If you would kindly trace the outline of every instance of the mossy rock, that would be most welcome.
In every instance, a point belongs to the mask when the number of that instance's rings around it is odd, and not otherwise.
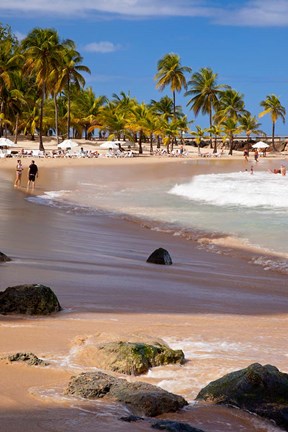
[[[132,375],[138,375],[147,373],[150,368],[160,366],[171,364],[183,364],[185,359],[184,354],[182,350],[174,350],[168,347],[167,345],[158,343],[153,344],[130,342],[111,342],[99,346],[98,349],[103,358],[104,355],[105,367],[112,371]]]
[[[210,383],[200,391],[195,400],[205,400],[219,404],[223,404],[231,406],[236,406],[243,409],[274,421],[278,425],[288,430],[288,374],[280,372],[275,366],[269,365],[262,366],[261,364],[255,363],[244,369],[230,373],[221,378]]]

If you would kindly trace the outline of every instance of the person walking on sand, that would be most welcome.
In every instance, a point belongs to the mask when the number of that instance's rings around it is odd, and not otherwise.
[[[17,160],[16,171],[16,179],[15,177],[14,187],[19,187],[21,186],[21,182],[22,172],[24,168],[21,162],[21,160]]]
[[[28,173],[28,177],[27,190],[31,187],[32,190],[34,190],[35,186],[35,180],[37,175],[38,178],[39,174],[39,173],[37,165],[36,165],[34,160],[32,160],[32,162],[29,167]]]
[[[255,148],[254,155],[255,162],[258,162],[259,154],[258,150],[256,149]]]

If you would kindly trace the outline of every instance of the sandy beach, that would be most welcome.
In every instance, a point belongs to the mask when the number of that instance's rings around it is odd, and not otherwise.
[[[0,381],[2,390],[0,398],[0,431],[69,432],[97,430],[126,431],[150,431],[152,426],[144,422],[133,424],[125,423],[118,418],[128,413],[123,407],[102,402],[87,402],[66,397],[63,392],[71,376],[92,368],[88,349],[95,343],[113,340],[138,340],[144,338],[161,338],[173,347],[183,349],[188,360],[184,366],[158,368],[140,379],[182,395],[191,403],[204,385],[230,371],[236,370],[255,362],[272,364],[287,373],[286,337],[288,329],[288,314],[287,275],[265,269],[250,262],[249,252],[241,250],[234,254],[209,252],[195,241],[151,229],[143,223],[115,215],[107,217],[105,213],[83,214],[76,208],[71,211],[39,205],[27,200],[26,182],[27,168],[31,158],[22,158],[24,169],[22,188],[13,188],[16,158],[0,159],[1,196],[0,251],[11,257],[13,261],[0,264],[0,289],[23,283],[40,283],[50,286],[56,294],[63,308],[59,314],[46,318],[0,316],[0,352],[2,356],[21,351],[32,352],[51,363],[45,368],[0,362]],[[237,153],[232,157],[225,156],[220,160],[211,159],[204,162],[194,154],[188,159],[141,156],[129,159],[87,158],[38,158],[39,176],[36,182],[35,194],[41,194],[45,191],[72,188],[85,169],[99,180],[99,189],[106,182],[118,181],[120,185],[134,180],[139,186],[139,193],[148,176],[158,181],[169,175],[176,177],[192,167],[194,173],[228,170],[231,163],[238,169],[243,169],[243,154]],[[280,431],[268,422],[238,411],[225,408],[191,404],[186,411],[162,417],[185,421],[208,432],[245,431]],[[172,255],[173,265],[168,267],[149,265],[146,260],[150,253],[158,247],[165,247]],[[285,161],[286,154],[268,159],[267,166]]]

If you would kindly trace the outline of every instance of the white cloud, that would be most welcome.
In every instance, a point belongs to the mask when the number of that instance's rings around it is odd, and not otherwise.
[[[80,0],[48,0],[5,0],[1,0],[0,5],[0,12],[1,16],[29,15],[29,17],[42,16],[60,16],[64,19],[75,17],[79,19],[87,17],[97,19],[117,18],[130,19],[156,17],[197,17],[208,18],[211,22],[221,25],[256,26],[288,26],[288,0],[171,0]]]
[[[230,25],[259,27],[284,26],[288,25],[288,0],[251,0],[246,2],[243,6],[224,9],[221,14],[216,17],[215,22],[219,24]]]
[[[122,49],[122,46],[118,44],[115,44],[111,42],[107,41],[103,41],[99,42],[95,42],[87,44],[84,48],[85,51],[95,53],[111,53],[119,50]]]
[[[48,2],[45,0],[1,0],[0,7],[1,14],[12,15],[19,12],[33,14],[56,14],[65,17],[78,16],[93,16],[100,18],[108,14],[111,15],[126,17],[138,17],[185,16],[211,16],[213,9],[206,7],[207,0],[120,0],[80,0],[51,0]]]

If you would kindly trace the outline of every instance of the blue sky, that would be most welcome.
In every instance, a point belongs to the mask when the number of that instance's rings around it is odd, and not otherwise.
[[[157,71],[157,63],[166,53],[173,52],[180,56],[182,65],[191,67],[194,73],[202,67],[211,67],[218,75],[218,82],[228,84],[244,95],[246,107],[253,115],[258,115],[261,110],[260,103],[269,94],[276,94],[286,108],[288,121],[288,59],[286,45],[288,38],[288,0],[47,0],[0,0],[0,22],[11,26],[13,32],[20,38],[25,37],[34,27],[53,28],[57,30],[61,39],[69,38],[75,41],[78,50],[83,57],[83,63],[91,69],[91,76],[85,76],[87,86],[92,86],[96,95],[105,95],[109,98],[123,91],[137,98],[138,102],[149,103],[151,99],[159,99],[166,94],[172,96],[168,87],[161,93],[156,89],[154,77]],[[176,102],[181,105],[191,121],[195,117],[186,106],[188,99],[182,94],[177,95]],[[266,133],[271,134],[271,121],[268,115],[259,120],[262,124],[262,128]],[[288,136],[288,127],[279,120],[276,125],[276,134]],[[208,126],[208,119],[199,117],[195,119],[194,125]]]

